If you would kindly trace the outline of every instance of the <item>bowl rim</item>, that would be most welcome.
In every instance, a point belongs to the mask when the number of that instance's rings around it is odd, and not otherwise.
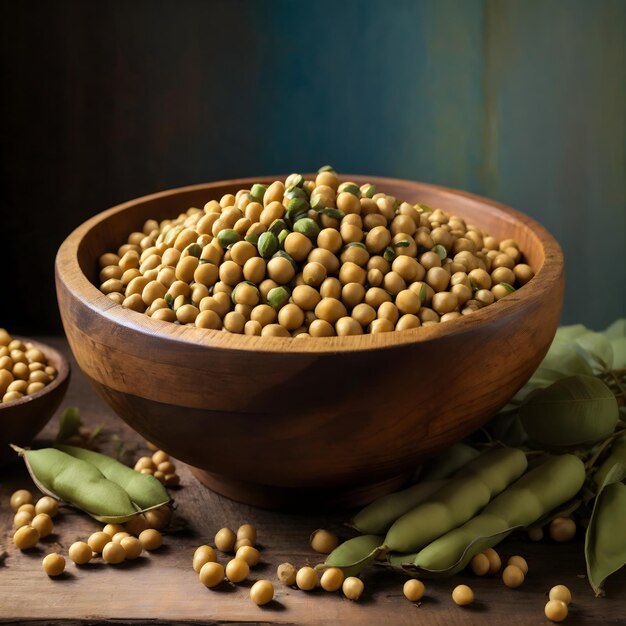
[[[50,362],[50,354],[59,365],[57,368],[57,375],[54,380],[39,391],[33,394],[25,395],[21,398],[7,403],[0,403],[0,412],[5,409],[13,408],[33,402],[58,388],[69,377],[71,368],[68,359],[56,349],[35,339],[17,335],[11,335],[12,339],[17,339],[25,343],[31,343],[33,347],[41,350]]]
[[[458,337],[480,325],[495,322],[501,323],[513,316],[530,303],[538,304],[544,298],[549,296],[550,287],[561,279],[563,272],[563,255],[557,240],[536,220],[500,202],[462,190],[410,180],[376,176],[342,174],[342,178],[364,183],[369,182],[382,186],[395,185],[420,191],[435,192],[450,199],[461,198],[467,203],[490,209],[512,223],[518,222],[530,230],[543,246],[544,260],[533,279],[510,295],[470,315],[441,324],[385,333],[335,337],[308,337],[304,340],[295,338],[249,336],[152,319],[147,315],[122,307],[103,294],[84,274],[78,261],[78,249],[85,234],[112,216],[143,203],[187,193],[211,190],[227,186],[244,188],[255,183],[265,183],[285,179],[285,174],[271,176],[260,176],[222,180],[173,188],[132,199],[100,212],[79,225],[62,243],[56,255],[55,272],[59,291],[59,283],[93,312],[129,331],[151,337],[160,336],[164,341],[178,343],[190,347],[262,353],[285,353],[303,355],[329,354],[341,352],[362,352],[408,346],[412,344],[435,341],[443,337]]]

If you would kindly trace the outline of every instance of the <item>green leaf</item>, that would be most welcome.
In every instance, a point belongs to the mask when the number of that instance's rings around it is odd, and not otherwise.
[[[626,467],[620,463],[616,463],[606,477],[595,502],[590,522],[586,532],[585,543],[585,554],[588,578],[596,596],[604,595],[603,585],[607,577],[626,565],[626,497],[626,486],[622,482],[626,477]]]
[[[610,340],[601,333],[589,332],[578,337],[574,340],[585,352],[591,367],[595,374],[606,372],[612,369],[614,359],[612,346]]]
[[[579,344],[573,341],[566,341],[557,337],[553,342],[548,352],[530,379],[512,399],[511,404],[519,406],[534,390],[544,388],[565,377],[577,375],[594,375],[587,355]]]
[[[622,433],[621,435],[613,439],[608,450],[608,454],[603,461],[593,476],[594,483],[599,487],[601,487],[613,466],[618,463],[626,466],[626,433]]]
[[[614,430],[619,418],[618,406],[614,394],[600,379],[590,376],[572,376],[560,380],[543,390],[537,391],[520,406],[520,417],[524,428],[531,439],[540,444],[550,447],[568,447],[594,443],[610,435]]]
[[[493,439],[497,440],[508,446],[517,447],[522,445],[527,441],[528,436],[516,411],[511,412],[502,412],[498,414],[488,423],[487,428]]]
[[[59,427],[56,439],[58,442],[65,441],[71,437],[79,434],[80,420],[80,413],[78,407],[67,407],[61,416],[59,422]]]
[[[626,337],[626,318],[622,318],[613,322],[603,333],[609,340],[622,338]]]
[[[606,338],[610,341],[613,352],[613,367],[616,369],[626,369],[626,318],[622,318],[612,323],[603,333]]]
[[[616,369],[626,369],[626,337],[620,337],[622,338],[612,339],[611,344],[613,352],[614,357],[613,366]]]
[[[539,377],[552,378],[555,374],[564,377],[574,375],[591,375],[593,372],[580,345],[573,341],[565,341],[561,339],[555,339],[549,350],[533,376],[538,375]]]
[[[557,329],[555,336],[556,340],[566,341],[570,341],[591,331],[582,324],[577,324],[575,325],[562,326]]]

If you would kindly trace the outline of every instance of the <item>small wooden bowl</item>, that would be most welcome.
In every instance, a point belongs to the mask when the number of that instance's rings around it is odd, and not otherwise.
[[[216,491],[238,500],[269,507],[291,506],[297,501],[358,504],[399,485],[421,460],[467,435],[487,421],[525,383],[546,353],[558,324],[563,294],[563,257],[557,242],[536,221],[499,203],[467,193],[421,183],[385,178],[346,176],[357,183],[374,182],[380,190],[411,202],[417,201],[455,213],[500,239],[515,238],[536,274],[530,283],[498,302],[462,319],[434,326],[383,334],[298,340],[237,335],[162,322],[112,303],[96,286],[99,256],[118,247],[149,218],[160,220],[257,182],[270,182],[274,178],[238,179],[175,189],[136,199],[100,213],[76,229],[61,246],[56,259],[57,294],[66,334],[79,365],[111,407],[144,437],[196,468],[197,475]]]
[[[22,337],[13,337],[24,342],[29,342],[44,353],[49,363],[57,369],[57,377],[37,393],[25,396],[12,402],[0,404],[0,465],[17,458],[16,453],[10,449],[9,444],[14,444],[24,447],[29,445],[36,435],[40,432],[50,419],[60,404],[66,392],[70,378],[70,367],[68,361],[57,351],[49,346],[33,340]]]

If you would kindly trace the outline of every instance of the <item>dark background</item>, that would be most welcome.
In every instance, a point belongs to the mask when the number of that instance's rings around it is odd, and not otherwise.
[[[566,255],[566,294],[563,320],[601,328],[626,313],[624,244],[626,240],[626,5],[623,0],[479,0],[218,1],[0,1],[1,68],[0,135],[1,287],[0,325],[17,332],[46,332],[60,329],[53,284],[53,255],[66,235],[88,217],[118,202],[166,188],[223,178],[311,170],[330,162],[341,172],[387,175],[422,180],[470,190],[502,200],[538,219],[559,239]]]

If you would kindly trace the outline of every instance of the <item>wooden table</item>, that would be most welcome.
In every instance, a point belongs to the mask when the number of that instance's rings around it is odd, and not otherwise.
[[[96,559],[93,563],[79,568],[70,561],[61,579],[50,579],[41,570],[41,558],[54,550],[66,555],[70,544],[101,528],[99,524],[87,516],[65,507],[55,519],[55,533],[33,550],[22,553],[12,544],[12,513],[8,504],[10,494],[17,488],[35,489],[21,462],[0,469],[0,555],[0,623],[96,623],[118,621],[138,623],[283,624],[353,623],[363,625],[456,624],[507,623],[511,625],[549,624],[543,614],[547,589],[560,582],[572,589],[574,600],[566,624],[626,624],[626,571],[609,580],[606,598],[596,599],[586,582],[582,541],[559,545],[548,541],[533,543],[521,535],[512,537],[497,549],[504,558],[516,553],[526,557],[530,570],[524,585],[514,591],[505,587],[499,578],[479,578],[467,572],[450,579],[426,582],[426,594],[420,605],[408,602],[402,594],[403,575],[378,566],[364,573],[365,591],[360,601],[352,602],[337,593],[304,592],[282,586],[274,579],[277,565],[287,560],[298,566],[317,563],[320,559],[308,546],[310,532],[319,527],[329,528],[346,538],[351,534],[343,525],[350,513],[317,513],[302,515],[264,511],[227,500],[204,488],[183,464],[178,464],[183,486],[174,493],[176,504],[174,531],[167,534],[162,549],[120,566],[109,566]],[[212,543],[215,532],[225,526],[236,528],[247,521],[257,526],[262,562],[252,570],[251,580],[236,586],[225,584],[215,591],[204,587],[191,567],[193,551],[200,543]],[[144,441],[99,400],[72,360],[73,376],[64,406],[79,406],[84,424],[91,427],[103,424],[111,446],[116,438],[134,452],[135,458],[148,452]],[[276,585],[275,601],[265,607],[256,607],[248,598],[249,587],[256,578],[270,578]],[[469,608],[456,607],[451,600],[450,591],[459,582],[472,586],[477,601]],[[58,427],[58,413],[40,435],[39,440],[54,436]],[[69,354],[64,338],[42,339]]]

